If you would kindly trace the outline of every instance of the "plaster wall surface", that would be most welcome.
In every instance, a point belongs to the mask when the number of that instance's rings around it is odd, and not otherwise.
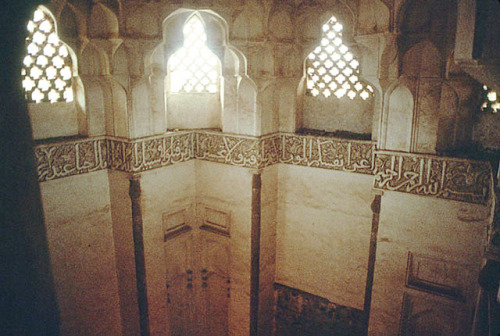
[[[251,179],[251,175],[247,169],[194,160],[142,174],[141,179],[146,267],[150,329],[152,335],[164,335],[169,326],[169,316],[167,307],[165,277],[167,271],[166,264],[170,262],[166,257],[164,238],[165,230],[162,218],[164,214],[183,209],[186,210],[187,222],[192,228],[193,246],[193,258],[203,263],[203,248],[210,246],[212,250],[217,242],[225,242],[213,233],[201,231],[199,227],[202,223],[202,218],[197,217],[195,207],[200,208],[204,206],[225,211],[230,215],[230,238],[221,238],[229,241],[230,298],[228,313],[228,327],[229,335],[244,335],[248,333],[249,322],[250,286]],[[194,286],[197,285],[199,269],[195,268],[193,278]],[[217,316],[206,316],[208,320]],[[202,267],[194,261],[193,265]]]
[[[321,96],[315,97],[306,96],[304,99],[303,124],[305,128],[329,131],[329,132],[340,131],[347,131],[355,133],[370,134],[372,130],[373,116],[373,97],[370,101],[354,100],[350,100],[327,99]]]
[[[78,135],[79,131],[76,111],[76,107],[74,103],[43,103],[37,104],[33,103],[28,105],[28,109],[30,117],[31,125],[34,139],[44,139],[54,137],[69,136]],[[54,109],[57,109],[57,114],[54,113]]]
[[[212,94],[199,94],[169,94],[167,100],[168,104],[167,109],[167,129],[205,128],[221,128],[221,114],[220,93]]]
[[[230,256],[231,298],[229,304],[228,335],[249,335],[250,315],[250,296],[251,222],[252,176],[253,170],[197,160],[194,161],[196,169],[196,196],[198,201],[215,208],[230,210]]]
[[[359,309],[363,307],[372,214],[370,207],[373,197],[371,189],[372,176],[285,165],[279,165],[278,182],[279,190],[276,269],[276,282],[320,296],[338,304]]]
[[[109,192],[108,175],[106,170],[42,183],[40,187],[51,261],[60,316],[60,335],[122,335],[119,294],[113,237],[113,228]]]
[[[146,277],[149,318],[149,323],[151,335],[164,335],[168,327],[166,280],[166,262],[164,240],[163,214],[189,207],[193,204],[195,192],[194,173],[194,160],[143,173],[140,178],[141,183],[144,248],[146,269]]]
[[[397,335],[401,323],[414,328],[425,327],[428,333],[441,328],[444,335],[467,335],[472,319],[472,312],[476,301],[478,272],[479,272],[488,222],[489,209],[485,206],[391,192],[385,192],[382,198],[370,323],[369,335]],[[413,268],[411,277],[407,270],[409,266]],[[414,315],[406,313],[405,309],[413,310]],[[414,261],[408,261],[410,252]],[[419,310],[424,312],[419,320]],[[403,303],[403,296],[408,298]]]

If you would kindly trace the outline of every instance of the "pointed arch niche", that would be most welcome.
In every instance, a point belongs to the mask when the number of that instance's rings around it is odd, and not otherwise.
[[[204,128],[219,129],[225,132],[254,135],[259,135],[259,130],[257,124],[259,111],[256,104],[257,90],[256,86],[246,73],[246,60],[242,53],[228,43],[228,25],[222,17],[210,10],[199,10],[179,9],[167,17],[163,23],[163,42],[155,48],[150,57],[146,57],[146,69],[150,107],[152,114],[153,134],[163,133],[167,130]]]
[[[345,135],[366,138],[371,138],[375,101],[377,93],[375,87],[362,78],[360,51],[354,42],[352,36],[352,27],[344,27],[342,16],[328,15],[318,32],[319,40],[310,50],[304,62],[304,73],[298,93],[298,127],[301,132],[318,131],[327,132],[343,136]]]
[[[79,135],[87,135],[88,125],[85,110],[85,102],[83,85],[78,74],[77,59],[73,50],[59,38],[57,22],[51,11],[46,6],[38,6],[27,26],[28,34],[22,72],[23,82],[34,140]]]

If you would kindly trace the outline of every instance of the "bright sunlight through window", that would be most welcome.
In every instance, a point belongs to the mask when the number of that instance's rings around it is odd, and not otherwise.
[[[481,110],[485,112],[498,113],[500,110],[500,96],[494,91],[490,89],[486,86],[483,86],[483,103],[481,107]]]
[[[306,62],[307,80],[307,94],[314,96],[321,94],[327,98],[333,95],[338,98],[346,96],[352,100],[358,97],[365,100],[373,96],[373,88],[359,81],[359,63],[349,49],[343,42],[342,37],[343,26],[334,16],[322,26],[322,36],[320,45],[316,47],[314,51],[309,54]]]
[[[55,23],[51,15],[39,8],[35,12],[33,18],[27,25],[28,34],[27,41],[27,53],[23,61],[24,66],[22,70],[23,81],[22,84],[26,94],[26,99],[30,102],[40,103],[41,102],[72,102],[74,98],[72,84],[72,72],[71,68],[72,64],[68,49],[59,39],[56,33],[55,27]]]
[[[212,53],[206,45],[207,37],[203,23],[197,15],[193,15],[185,24],[183,28],[184,40],[183,46],[172,55],[168,63],[168,68],[170,75],[170,92],[175,93],[215,93],[219,91],[219,82],[220,70],[219,61],[216,55]]]

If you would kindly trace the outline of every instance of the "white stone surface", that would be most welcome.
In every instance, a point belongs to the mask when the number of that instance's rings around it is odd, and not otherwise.
[[[363,307],[372,216],[370,205],[373,198],[371,187],[372,177],[318,169],[313,171],[309,168],[284,165],[279,165],[279,197],[277,233],[276,282],[326,298],[335,303],[360,309]]]
[[[51,262],[60,316],[60,331],[62,336],[83,335],[106,335],[113,336],[122,334],[119,294],[113,237],[113,225],[111,216],[108,177],[106,170],[42,183],[40,186]]]
[[[219,208],[226,208],[231,210],[230,266],[231,272],[231,298],[229,306],[229,336],[245,335],[249,334],[250,318],[250,262],[251,224],[252,170],[248,169],[201,161],[196,161],[196,197],[198,201]]]
[[[49,103],[28,104],[28,110],[30,118],[33,136],[34,139],[37,140],[58,137],[71,136],[79,134],[79,127],[77,117],[77,108],[75,103],[60,102],[55,104]]]
[[[166,333],[168,321],[166,295],[166,265],[168,261],[165,257],[164,244],[163,214],[187,207],[193,204],[195,194],[194,171],[194,160],[143,173],[140,180],[141,188],[144,246],[149,316],[150,331],[152,335],[162,335]]]
[[[465,306],[468,311],[465,321],[469,321],[476,301],[478,273],[481,265],[481,258],[489,215],[488,208],[484,206],[392,192],[385,192],[382,198],[376,260],[369,335],[396,335],[398,331],[405,281],[408,253],[419,254],[449,264],[450,269],[454,263],[458,264],[459,274],[447,274],[445,269],[435,269],[433,276],[460,284],[465,300]],[[435,294],[427,294],[428,299],[436,298]],[[458,309],[459,303],[455,301],[454,306]],[[463,335],[468,332],[462,328]]]
[[[171,93],[167,95],[167,129],[214,128],[221,129],[221,98],[220,93],[194,93],[190,94],[182,93]]]

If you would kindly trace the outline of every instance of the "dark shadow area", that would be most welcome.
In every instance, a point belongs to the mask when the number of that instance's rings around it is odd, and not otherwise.
[[[346,131],[338,131],[330,132],[323,130],[309,129],[305,128],[301,128],[296,132],[297,134],[306,135],[319,136],[332,137],[348,139],[353,140],[365,140],[370,141],[372,137],[370,133],[357,133]]]
[[[364,314],[361,310],[336,304],[331,302],[324,298],[283,285],[275,283],[276,301],[276,336],[322,336],[339,335],[352,336],[363,335]]]
[[[21,66],[25,51],[26,22],[40,2],[34,1],[8,1],[2,3],[3,7],[0,16],[3,23],[2,43],[4,47],[0,49],[0,59],[2,71],[0,83],[0,209],[0,291],[0,335],[58,335],[58,314],[42,211],[33,152],[33,143],[26,105],[21,84]]]

